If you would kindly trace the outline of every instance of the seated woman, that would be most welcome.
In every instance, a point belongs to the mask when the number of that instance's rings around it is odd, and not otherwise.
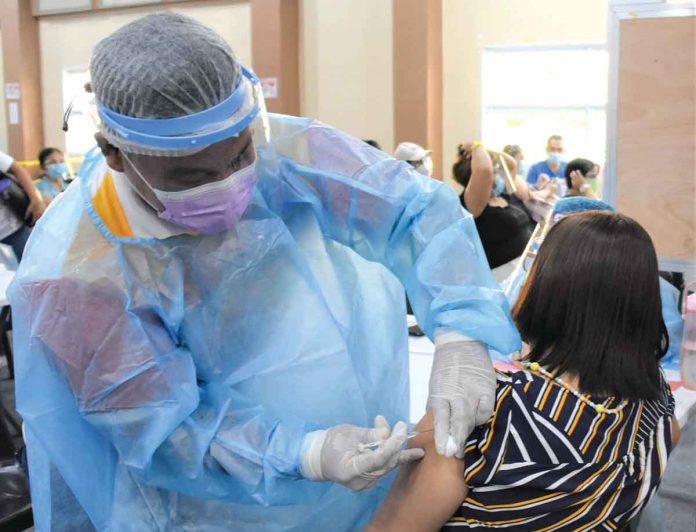
[[[618,530],[638,514],[657,490],[670,452],[678,439],[678,424],[673,417],[674,400],[658,365],[667,348],[667,336],[661,315],[656,253],[648,235],[637,222],[621,214],[594,211],[565,217],[551,229],[540,249],[513,313],[525,345],[517,371],[499,374],[495,415],[471,433],[462,460],[440,456],[433,447],[431,415],[424,416],[416,430],[421,433],[411,444],[426,449],[424,460],[400,470],[388,496],[369,528],[374,531],[423,531],[460,527],[517,530]]]
[[[490,266],[497,281],[502,281],[514,268],[513,261],[522,254],[531,235],[535,223],[522,202],[532,199],[537,195],[553,193],[553,186],[544,192],[531,191],[524,178],[516,173],[517,160],[507,154],[490,152],[477,143],[468,143],[458,147],[458,158],[453,167],[453,177],[464,189],[460,197],[462,205],[474,216],[477,229]],[[506,174],[513,176],[514,192],[508,191],[511,186],[506,178]]]
[[[587,159],[577,158],[568,163],[564,172],[564,175],[568,189],[565,197],[578,196],[582,196],[594,199],[598,198],[590,183],[595,181],[599,173],[599,165]]]
[[[39,163],[43,173],[42,174],[36,185],[47,205],[59,194],[65,190],[68,181],[70,177],[70,170],[62,151],[56,148],[48,147],[41,150],[38,156]]]

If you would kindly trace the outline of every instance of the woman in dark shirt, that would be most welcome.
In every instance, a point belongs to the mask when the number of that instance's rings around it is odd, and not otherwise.
[[[534,223],[521,200],[529,200],[531,192],[523,179],[514,179],[516,191],[512,193],[506,192],[505,165],[510,176],[516,176],[516,160],[508,155],[489,152],[476,142],[458,146],[458,159],[453,167],[454,179],[465,188],[460,197],[462,206],[472,213],[491,269],[501,268],[493,274],[499,282],[506,277],[510,268],[502,268],[521,255],[532,233]],[[497,160],[495,167],[491,157]]]

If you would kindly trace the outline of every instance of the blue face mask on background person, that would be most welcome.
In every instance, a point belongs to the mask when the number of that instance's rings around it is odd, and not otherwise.
[[[68,164],[64,162],[60,163],[56,163],[50,164],[46,166],[46,172],[48,176],[54,179],[60,179],[67,180],[70,174],[70,170]]]
[[[432,174],[433,168],[433,164],[432,160],[430,156],[426,156],[415,168],[417,172],[421,173],[423,175],[430,177]]]
[[[517,169],[517,174],[519,175],[526,176],[528,170],[528,166],[526,162],[523,160],[518,162]]]
[[[548,162],[554,165],[559,165],[562,161],[562,154],[557,152],[549,152],[548,155],[548,159],[547,157]]]
[[[503,177],[497,174],[494,178],[494,182],[492,192],[493,196],[497,197],[501,195],[505,190],[505,182]]]

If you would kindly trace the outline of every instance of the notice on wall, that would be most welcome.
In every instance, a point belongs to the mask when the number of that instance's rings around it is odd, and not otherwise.
[[[268,77],[264,78],[260,78],[260,81],[264,97],[268,99],[278,97],[278,78],[274,77]]]
[[[5,98],[8,100],[19,100],[21,97],[21,88],[19,82],[9,82],[5,84]]]
[[[12,101],[14,102],[9,102],[8,107],[8,121],[10,125],[16,125],[20,124],[19,105],[16,101]]]

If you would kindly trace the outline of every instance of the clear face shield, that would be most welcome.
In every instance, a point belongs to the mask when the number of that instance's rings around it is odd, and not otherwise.
[[[98,113],[101,120],[100,129],[105,138],[116,147],[129,154],[163,157],[184,157],[195,154],[215,144],[240,135],[247,128],[253,129],[254,141],[257,145],[269,142],[270,129],[260,82],[254,73],[241,66],[239,80],[235,89],[230,96],[218,104],[203,111],[185,116],[170,118],[135,118],[116,113],[97,102]]]
[[[210,234],[229,229],[238,222],[250,201],[256,181],[255,163],[257,146],[268,144],[270,128],[259,79],[248,69],[242,67],[237,86],[230,96],[218,104],[201,112],[179,117],[157,119],[129,117],[115,112],[98,103],[98,111],[101,119],[100,130],[106,141],[119,149],[127,179],[142,198],[157,211],[159,217],[180,226],[199,233]]]

